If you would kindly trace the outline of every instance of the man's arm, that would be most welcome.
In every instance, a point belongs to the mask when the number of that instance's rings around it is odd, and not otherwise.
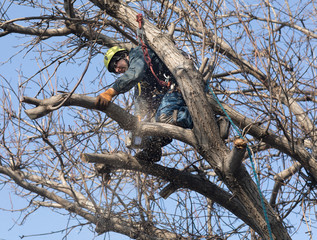
[[[141,47],[136,48],[131,50],[129,54],[129,67],[127,71],[115,81],[113,87],[100,94],[97,98],[95,104],[98,109],[103,109],[107,107],[109,102],[112,101],[113,97],[121,93],[124,93],[128,91],[133,87],[140,81],[141,81],[143,77],[147,67],[147,65],[144,59],[143,53]]]
[[[139,82],[141,81],[144,76],[145,72],[147,68],[147,65],[144,59],[143,53],[141,47],[137,47],[137,48],[132,49],[129,54],[129,67],[127,71],[114,82],[113,88],[116,92],[121,93],[127,92]]]
[[[118,95],[118,92],[112,88],[109,88],[109,89],[102,93],[98,96],[96,102],[95,101],[95,105],[98,109],[102,109],[101,110],[107,107],[110,101],[112,101],[112,98],[117,95]]]

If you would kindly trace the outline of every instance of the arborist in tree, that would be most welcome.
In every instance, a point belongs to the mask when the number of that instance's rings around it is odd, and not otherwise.
[[[136,107],[136,114],[142,119],[147,118],[144,120],[171,124],[186,128],[193,128],[193,122],[181,93],[173,76],[166,66],[150,48],[147,48],[146,51],[149,57],[147,62],[144,52],[144,45],[132,49],[128,51],[117,46],[110,48],[104,56],[104,62],[109,72],[117,74],[123,74],[118,77],[113,86],[98,96],[95,105],[100,109],[106,108],[108,104],[116,95],[127,92],[133,87],[136,87],[134,92]],[[135,157],[140,160],[157,162],[161,159],[162,151],[162,147],[173,141],[169,138],[151,136],[144,139],[143,144],[143,150],[137,153]]]

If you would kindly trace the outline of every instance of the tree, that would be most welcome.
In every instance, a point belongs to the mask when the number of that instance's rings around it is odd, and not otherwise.
[[[84,220],[95,227],[97,234],[114,231],[136,239],[228,239],[232,237],[259,239],[288,239],[300,229],[306,227],[312,240],[312,229],[316,219],[314,212],[317,174],[315,134],[315,49],[316,35],[313,30],[315,26],[315,10],[313,2],[303,1],[295,4],[288,1],[283,2],[189,1],[107,1],[93,0],[82,2],[64,0],[60,2],[29,1],[4,3],[1,12],[1,38],[16,35],[28,36],[19,54],[29,55],[36,53],[33,60],[39,69],[25,76],[21,67],[19,86],[13,86],[7,76],[2,75],[3,89],[1,120],[2,128],[0,174],[3,185],[11,183],[18,189],[16,193],[30,201],[29,211],[42,207],[65,210],[70,214],[75,214],[81,224]],[[130,48],[138,44],[135,35],[139,27],[136,16],[140,11],[144,16],[142,28],[148,44],[165,63],[174,75],[191,113],[194,123],[193,131],[165,124],[138,122],[131,112],[131,98],[128,94],[121,96],[103,112],[96,110],[93,103],[100,88],[108,88],[111,81],[105,83],[105,70],[91,70],[95,60],[111,46],[118,45]],[[129,130],[141,135],[169,136],[174,139],[173,144],[165,148],[163,160],[157,164],[140,162],[133,157],[135,151],[125,147],[123,139]],[[227,115],[233,123],[230,137],[225,143],[220,137],[215,115]],[[11,11],[22,6],[38,9],[38,15],[10,18]],[[63,78],[72,63],[84,67],[78,80]],[[302,216],[295,222],[291,217],[298,213]],[[16,100],[21,100],[17,108],[13,107]],[[3,67],[11,62],[5,61]],[[190,57],[184,56],[185,51]]]

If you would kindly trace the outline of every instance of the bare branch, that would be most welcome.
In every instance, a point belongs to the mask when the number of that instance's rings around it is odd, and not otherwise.
[[[1,28],[8,32],[11,32],[23,34],[33,35],[45,37],[59,36],[63,36],[67,35],[71,33],[71,29],[67,28],[68,27],[56,29],[44,29],[46,30],[41,29],[37,29],[29,27],[26,27],[11,23],[12,24],[4,24]]]
[[[274,176],[275,183],[273,188],[272,193],[270,200],[270,205],[275,208],[276,198],[284,181],[291,177],[293,175],[300,169],[301,165],[300,163],[296,162],[292,165],[292,166],[287,169],[286,169],[279,173]]]

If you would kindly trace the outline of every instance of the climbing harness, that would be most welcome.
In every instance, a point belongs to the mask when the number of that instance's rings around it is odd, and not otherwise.
[[[144,59],[151,71],[153,75],[159,84],[160,86],[169,88],[171,83],[167,81],[160,80],[155,73],[153,69],[153,67],[150,56],[149,57],[148,49],[145,43],[144,39],[143,20],[143,15],[138,13],[136,21],[139,23],[139,27],[137,30],[137,38],[139,42],[139,45],[141,45],[144,57]]]
[[[268,217],[267,211],[264,202],[264,198],[260,188],[260,185],[259,180],[257,176],[251,150],[247,145],[247,150],[250,160],[253,172],[253,173],[257,186],[260,197],[261,203],[263,209],[264,215],[268,230],[270,238],[270,240],[273,240],[273,238],[270,223]],[[217,103],[225,114],[226,116],[241,139],[243,139],[243,137],[241,133],[228,114],[221,103],[216,95],[210,86],[210,79],[207,83],[207,87],[208,89],[212,94]]]

